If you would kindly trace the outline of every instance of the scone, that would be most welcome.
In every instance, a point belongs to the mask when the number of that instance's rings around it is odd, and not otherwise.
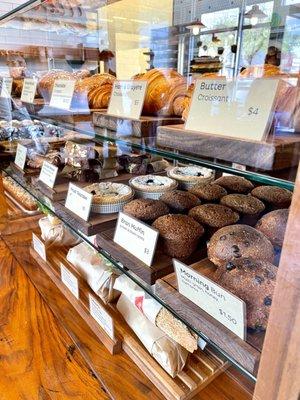
[[[259,186],[252,190],[251,194],[274,208],[288,208],[291,203],[293,193],[286,189],[275,186]]]
[[[268,213],[263,216],[258,222],[255,227],[258,230],[264,234],[271,242],[275,246],[282,247],[284,239],[287,222],[289,213],[289,209],[279,209]]]
[[[217,184],[213,183],[208,183],[210,184],[200,185],[196,185],[189,189],[189,192],[195,195],[200,199],[202,203],[212,202],[216,202],[220,200],[223,196],[227,195],[227,191],[221,186]]]
[[[214,184],[217,184],[221,186],[226,189],[228,193],[239,193],[246,194],[250,192],[254,187],[254,185],[248,180],[242,177],[230,175],[231,176],[223,176],[214,181]]]
[[[170,208],[172,212],[179,213],[184,213],[188,211],[190,209],[200,204],[200,200],[194,195],[191,193],[184,191],[179,190],[175,190],[173,191],[164,193],[161,197],[160,200],[162,201]]]
[[[196,166],[190,165],[192,166],[175,167],[168,171],[168,176],[174,179],[178,182],[180,189],[188,189],[196,185],[203,185],[209,183],[213,180],[215,175],[215,171],[204,167]]]
[[[191,218],[185,215],[179,215],[181,214],[173,215],[169,214],[158,218],[153,222],[152,226],[159,231],[160,237],[160,243],[163,251],[170,256],[181,259],[188,258],[196,248],[200,238],[204,233],[204,229],[201,225]]]
[[[159,200],[149,199],[134,199],[125,205],[123,209],[124,212],[129,215],[143,221],[152,221],[156,219],[161,216],[165,215],[169,213],[169,207],[163,202]]]
[[[242,225],[231,225],[221,228],[212,236],[208,246],[208,256],[209,260],[219,267],[225,267],[228,263],[241,258],[252,258],[256,260],[268,261],[268,262],[273,263],[274,257],[274,249],[268,238],[256,229],[247,225],[240,224]]]

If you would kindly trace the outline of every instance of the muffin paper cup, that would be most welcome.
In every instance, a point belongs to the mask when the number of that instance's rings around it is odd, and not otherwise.
[[[122,211],[123,207],[134,198],[134,194],[131,198],[127,199],[127,200],[112,204],[92,204],[91,211],[95,213],[102,214],[109,214],[116,213],[120,211]]]

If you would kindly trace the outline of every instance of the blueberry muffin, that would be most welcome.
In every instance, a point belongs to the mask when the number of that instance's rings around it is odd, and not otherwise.
[[[204,228],[197,222],[190,217],[185,215],[179,215],[181,214],[173,215],[169,214],[158,218],[153,222],[152,226],[159,231],[160,237],[159,239],[162,250],[171,257],[182,259],[188,258],[196,248],[200,238],[204,233]]]
[[[196,185],[189,190],[189,192],[195,195],[200,199],[202,203],[212,202],[216,202],[220,200],[223,196],[227,195],[227,191],[221,186],[217,184],[213,184],[209,183],[210,184],[202,185]]]
[[[164,202],[170,209],[173,212],[179,213],[183,213],[200,204],[200,200],[194,195],[191,193],[184,191],[179,190],[175,190],[173,191],[164,193],[160,198],[160,200]]]
[[[169,213],[169,207],[163,202],[159,200],[149,199],[135,199],[125,205],[123,209],[124,212],[129,215],[145,222],[154,220],[161,216],[165,215]]]
[[[288,218],[289,210],[287,209],[279,209],[268,213],[263,216],[258,222],[255,227],[258,230],[264,234],[271,242],[275,246],[282,247]]]
[[[251,258],[268,262],[273,263],[274,259],[274,248],[268,238],[259,231],[254,228],[247,225],[239,224],[241,225],[232,225],[221,228],[212,236],[208,246],[208,256],[209,260],[219,267],[224,267],[230,262],[234,261],[241,258]]]
[[[237,259],[227,263],[226,267],[217,270],[214,276],[214,280],[220,285],[238,297],[245,301],[246,305],[247,319],[247,327],[258,330],[265,330],[267,326],[276,281],[277,267],[266,261],[251,259],[253,258]]]
[[[213,183],[221,186],[225,189],[226,189],[228,193],[239,193],[246,194],[250,192],[254,187],[254,185],[248,180],[242,177],[237,176],[233,176],[229,175],[231,176],[223,176],[214,181]]]
[[[274,208],[288,208],[291,203],[293,193],[286,189],[275,186],[259,186],[252,190],[251,194],[261,200],[265,202],[270,206]]]
[[[195,207],[190,210],[188,215],[194,219],[198,222],[206,226],[213,228],[219,228],[236,223],[239,219],[239,214],[227,207],[223,205],[215,204],[203,204]]]

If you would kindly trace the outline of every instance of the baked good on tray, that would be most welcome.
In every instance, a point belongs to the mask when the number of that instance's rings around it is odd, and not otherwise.
[[[191,193],[184,191],[178,190],[175,190],[164,193],[161,197],[160,200],[166,204],[170,208],[172,212],[179,213],[183,213],[200,204],[200,200],[194,195]]]
[[[163,202],[159,200],[140,198],[142,199],[135,199],[131,201],[124,206],[123,211],[129,215],[143,221],[152,221],[156,219],[161,216],[165,215],[169,213],[169,207]]]
[[[204,167],[196,166],[192,166],[176,167],[173,168],[168,171],[168,176],[178,181],[179,185],[182,189],[188,189],[193,186],[197,184],[199,185],[209,183],[213,180],[215,175],[215,171]]]
[[[235,224],[239,219],[239,214],[230,208],[223,205],[217,204],[204,204],[195,207],[190,210],[188,215],[200,223],[210,228],[220,228],[229,225]]]
[[[178,214],[174,215],[168,214],[155,220],[152,226],[159,231],[160,237],[160,242],[163,252],[169,256],[181,259],[188,258],[196,248],[200,238],[204,233],[204,228],[197,222],[188,216]]]
[[[221,186],[226,189],[228,193],[241,193],[245,194],[250,192],[254,187],[254,185],[248,180],[242,177],[230,175],[231,176],[223,176],[214,181],[214,184],[217,184]]]
[[[137,197],[148,198],[159,199],[161,195],[165,192],[173,190],[177,188],[177,182],[169,177],[157,175],[142,175],[131,179],[129,182],[130,186],[135,190]]]
[[[279,209],[270,212],[264,215],[256,224],[255,228],[264,234],[271,242],[274,246],[278,246],[282,247],[288,218],[289,213],[289,209]]]
[[[201,201],[202,202],[216,202],[220,200],[223,196],[227,195],[227,191],[221,186],[217,184],[213,183],[207,183],[209,184],[201,185],[196,185],[189,189],[189,192],[197,196]]]
[[[292,192],[286,189],[275,186],[259,186],[254,189],[251,192],[252,195],[265,202],[272,207],[277,208],[286,208],[290,206],[292,198]]]
[[[251,226],[242,224],[238,225],[231,225],[221,228],[212,236],[208,245],[208,256],[209,260],[219,267],[226,267],[229,263],[241,258],[252,258],[258,260],[267,261],[271,263],[274,261],[274,250],[273,246],[267,237]]]
[[[246,302],[247,327],[258,330],[265,330],[267,326],[276,281],[277,267],[267,261],[253,259],[251,258],[241,258],[228,263],[224,269],[217,269],[213,279],[221,286],[228,290],[235,295]]]
[[[22,207],[29,211],[34,211],[38,209],[37,203],[33,196],[32,196],[21,186],[12,179],[13,178],[8,177],[4,177],[3,180],[3,184],[4,190],[10,194],[16,201],[20,203]]]

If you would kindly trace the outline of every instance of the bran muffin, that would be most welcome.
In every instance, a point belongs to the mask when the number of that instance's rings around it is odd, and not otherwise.
[[[130,202],[124,206],[123,211],[124,212],[129,215],[143,221],[152,221],[156,219],[161,216],[165,215],[169,213],[169,207],[163,202],[159,200],[149,199],[135,199]]]
[[[251,192],[252,195],[265,202],[270,206],[277,209],[280,208],[288,208],[291,203],[293,193],[286,189],[275,186],[259,186],[254,189]]]
[[[213,184],[217,184],[221,186],[226,189],[228,193],[237,193],[246,194],[250,192],[254,187],[254,185],[248,180],[244,178],[243,177],[230,175],[231,176],[223,176],[214,181]]]
[[[226,206],[239,213],[241,217],[240,223],[244,223],[252,226],[255,225],[261,214],[264,211],[265,207],[264,203],[255,197],[251,195],[239,194],[230,194],[225,196],[221,199],[220,203]]]
[[[204,228],[197,222],[188,216],[179,214],[173,215],[169,214],[169,215],[162,216],[155,220],[152,226],[159,231],[160,237],[160,243],[165,253],[172,257],[183,259],[188,258],[196,248],[200,237],[204,234]]]
[[[188,215],[194,219],[201,224],[210,228],[219,228],[236,223],[239,219],[239,214],[234,211],[228,207],[218,204],[203,204],[195,207],[190,210]]]
[[[218,269],[214,276],[214,280],[220,285],[231,292],[238,297],[245,301],[246,305],[247,319],[247,327],[258,330],[265,330],[267,326],[276,281],[277,267],[266,261],[251,259],[253,258],[242,258],[228,263],[225,268]]]
[[[194,195],[191,193],[184,191],[179,190],[175,190],[173,191],[164,193],[160,198],[160,200],[164,202],[169,207],[171,211],[178,213],[183,213],[200,204],[200,200]]]
[[[202,203],[207,202],[216,202],[220,200],[223,196],[227,195],[227,191],[221,186],[217,184],[211,183],[210,183],[203,186],[201,185],[196,185],[188,191],[191,193],[195,195],[200,199]]]
[[[261,260],[273,263],[274,259],[274,250],[273,246],[267,237],[254,228],[247,225],[239,224],[241,225],[232,225],[221,228],[212,236],[208,246],[208,256],[209,260],[219,267],[224,267],[230,262],[234,261],[241,258],[252,258],[256,260]]]
[[[288,218],[289,210],[287,209],[279,209],[270,212],[264,215],[258,222],[255,227],[258,230],[264,234],[271,242],[275,246],[282,247]]]

